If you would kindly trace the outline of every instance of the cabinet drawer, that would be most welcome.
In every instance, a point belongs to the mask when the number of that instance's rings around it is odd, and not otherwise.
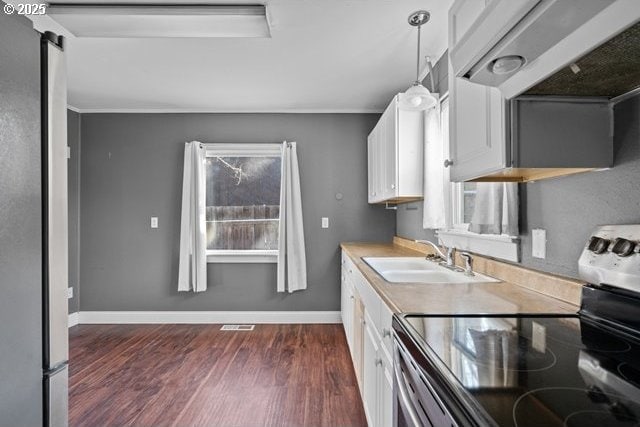
[[[345,271],[350,275],[351,275],[357,270],[354,263],[353,262],[347,254],[343,252],[342,257],[342,264]]]
[[[380,311],[382,302],[375,291],[364,277],[359,271],[355,271],[353,276],[354,280],[354,284],[366,308],[366,310],[374,324],[373,326],[378,334],[381,329],[380,316]]]

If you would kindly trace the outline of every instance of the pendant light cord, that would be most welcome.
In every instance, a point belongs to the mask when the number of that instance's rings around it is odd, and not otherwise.
[[[417,54],[416,75],[416,84],[417,84],[421,83],[417,80],[419,80],[420,66],[420,47],[421,39],[421,25],[418,25],[418,31],[417,50]]]

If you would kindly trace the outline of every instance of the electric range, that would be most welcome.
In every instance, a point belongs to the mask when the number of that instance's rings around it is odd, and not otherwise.
[[[581,277],[591,283],[583,288],[580,311],[574,315],[529,315],[525,314],[437,315],[412,314],[396,315],[393,321],[395,344],[394,418],[396,425],[439,426],[492,425],[525,427],[534,426],[640,426],[640,226],[606,226],[598,229],[585,247],[579,262]]]

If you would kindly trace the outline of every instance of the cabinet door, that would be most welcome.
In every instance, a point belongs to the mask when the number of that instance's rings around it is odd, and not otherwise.
[[[369,426],[375,427],[379,425],[377,418],[378,384],[378,374],[379,370],[378,354],[379,346],[375,331],[375,326],[372,321],[365,316],[365,324],[363,342],[363,353],[362,358],[363,362],[362,369],[363,374],[362,379],[363,386],[362,395],[363,405]]]
[[[383,357],[379,359],[383,362],[380,366],[379,364],[378,375],[378,423],[381,427],[393,425],[393,367],[390,361]]]
[[[389,106],[383,115],[381,119],[384,135],[382,138],[383,142],[380,147],[381,159],[381,163],[384,167],[384,173],[382,181],[382,188],[384,199],[394,199],[397,195],[397,146],[398,142],[397,115],[398,114],[395,99]]]
[[[450,179],[455,182],[467,180],[506,167],[506,138],[505,107],[506,103],[498,89],[483,86],[455,77],[450,64],[449,71],[450,105],[450,154],[449,159],[453,161]],[[449,11],[449,46],[450,50],[472,25],[485,6],[484,0],[463,0],[455,3]]]
[[[353,304],[354,298],[351,284],[346,267],[343,265],[341,291],[341,314],[347,342],[350,348],[353,348]]]
[[[365,332],[364,329],[364,307],[355,289],[353,289],[354,294],[353,317],[353,340],[352,355],[356,376],[359,384],[361,395],[363,395],[363,348]]]
[[[377,156],[376,151],[377,147],[376,140],[377,136],[376,127],[370,134],[368,137],[367,146],[368,170],[368,203],[374,203],[376,194],[375,181],[377,178]]]
[[[374,181],[376,197],[375,201],[379,202],[386,199],[386,174],[387,162],[385,158],[385,149],[387,142],[387,124],[384,120],[380,120],[376,128],[377,132],[375,151],[375,164],[376,176]]]

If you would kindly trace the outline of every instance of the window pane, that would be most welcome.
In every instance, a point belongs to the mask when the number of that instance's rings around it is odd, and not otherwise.
[[[475,203],[475,199],[477,187],[477,183],[471,183],[465,182],[463,185],[463,223],[470,223],[472,218]]]
[[[281,161],[280,157],[232,157],[207,157],[206,164],[207,182],[206,195],[207,249],[218,250],[276,250],[278,245]]]

